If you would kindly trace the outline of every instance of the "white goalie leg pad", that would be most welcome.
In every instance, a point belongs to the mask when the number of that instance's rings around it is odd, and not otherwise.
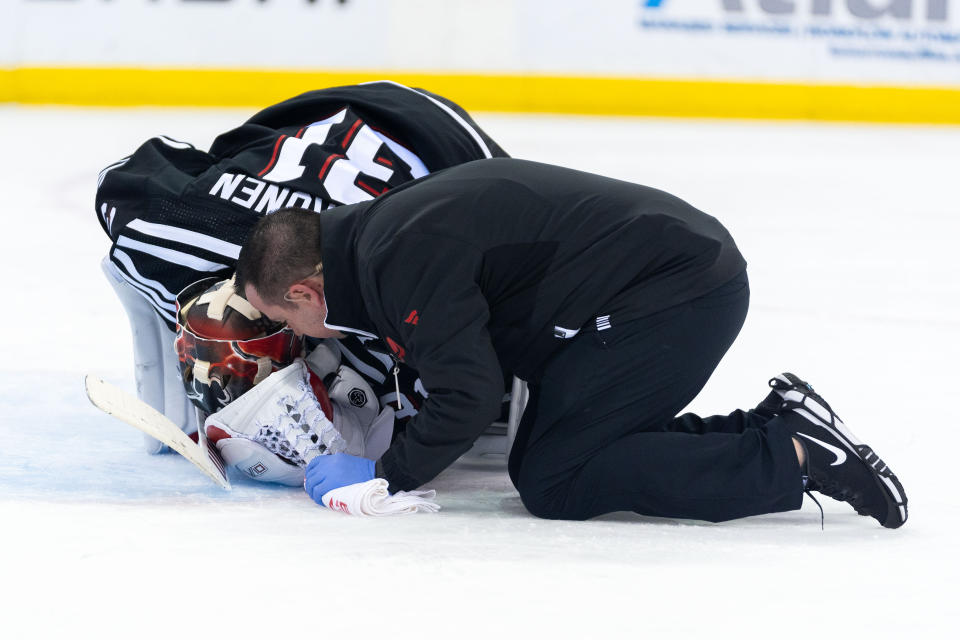
[[[302,467],[318,455],[338,453],[346,450],[345,440],[326,416],[309,383],[309,374],[302,358],[298,358],[289,366],[276,372],[221,410],[208,416],[204,426],[206,435],[220,447],[224,438],[243,438],[259,443],[275,454],[295,465]]]
[[[118,297],[128,317],[133,341],[135,379],[138,398],[163,414],[188,434],[196,431],[199,424],[192,404],[187,397],[179,373],[177,355],[174,346],[175,333],[169,329],[148,301],[131,284],[126,281],[117,267],[110,261],[108,256],[101,261],[101,268]],[[145,450],[152,455],[170,450],[156,439],[144,435]]]
[[[377,417],[371,425],[367,428],[364,441],[365,446],[364,457],[375,460],[380,458],[386,451],[391,444],[395,420],[395,413],[392,407],[386,406]]]
[[[225,438],[218,441],[216,445],[226,465],[235,469],[253,480],[275,483],[290,486],[302,486],[304,482],[304,473],[303,469],[285,461],[258,443],[251,440],[238,438]]]

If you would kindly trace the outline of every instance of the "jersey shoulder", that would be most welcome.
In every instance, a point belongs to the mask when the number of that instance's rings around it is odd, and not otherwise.
[[[143,215],[145,202],[153,198],[177,198],[188,184],[212,166],[213,160],[209,154],[190,145],[165,136],[157,136],[146,141],[130,155],[105,167],[98,176],[95,204],[96,213],[103,229],[112,239],[116,239],[117,231],[138,215]]]
[[[449,99],[422,89],[413,88],[390,81],[373,82],[309,91],[262,110],[248,120],[243,127],[276,130],[306,126],[329,117],[344,108],[349,109],[370,126],[409,149],[421,158],[430,172],[478,159],[507,156],[506,152],[487,135],[463,108]],[[227,134],[216,141],[211,149],[214,154],[226,152],[244,143],[234,134]]]

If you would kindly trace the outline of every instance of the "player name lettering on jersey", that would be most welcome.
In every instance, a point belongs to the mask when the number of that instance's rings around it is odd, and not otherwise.
[[[284,207],[293,207],[311,209],[317,212],[332,208],[335,204],[330,201],[303,191],[298,191],[240,173],[223,172],[208,194],[260,213],[270,213]]]

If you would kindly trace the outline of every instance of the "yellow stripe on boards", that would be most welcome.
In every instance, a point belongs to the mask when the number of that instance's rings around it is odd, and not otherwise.
[[[469,110],[605,115],[814,120],[960,124],[960,88],[869,86],[761,82],[604,77],[443,74],[378,71],[330,71],[23,67],[0,70],[0,102],[102,106],[238,106],[263,107],[311,89],[385,79],[416,87],[422,87],[455,100]]]

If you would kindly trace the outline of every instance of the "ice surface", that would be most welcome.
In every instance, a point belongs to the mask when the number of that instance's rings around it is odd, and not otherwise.
[[[754,302],[745,329],[691,410],[714,414],[757,403],[770,376],[789,368],[814,383],[855,432],[895,468],[910,497],[911,517],[906,527],[892,532],[826,498],[826,530],[809,500],[800,511],[714,525],[617,514],[584,523],[540,521],[526,514],[498,459],[463,461],[433,482],[442,513],[365,521],[315,507],[301,491],[239,481],[225,494],[180,457],[144,455],[138,432],[98,412],[83,396],[81,375],[89,370],[132,391],[131,352],[125,316],[97,267],[108,243],[93,214],[97,171],[161,132],[206,148],[216,134],[243,121],[247,111],[103,110],[0,107],[0,185],[5,209],[0,249],[4,279],[3,369],[0,376],[0,633],[5,638],[314,637],[318,638],[629,637],[955,637],[960,501],[955,487],[960,377],[960,205],[958,199],[960,128],[941,128],[479,115],[479,122],[512,154],[612,175],[672,191],[725,222],[749,260]]]

